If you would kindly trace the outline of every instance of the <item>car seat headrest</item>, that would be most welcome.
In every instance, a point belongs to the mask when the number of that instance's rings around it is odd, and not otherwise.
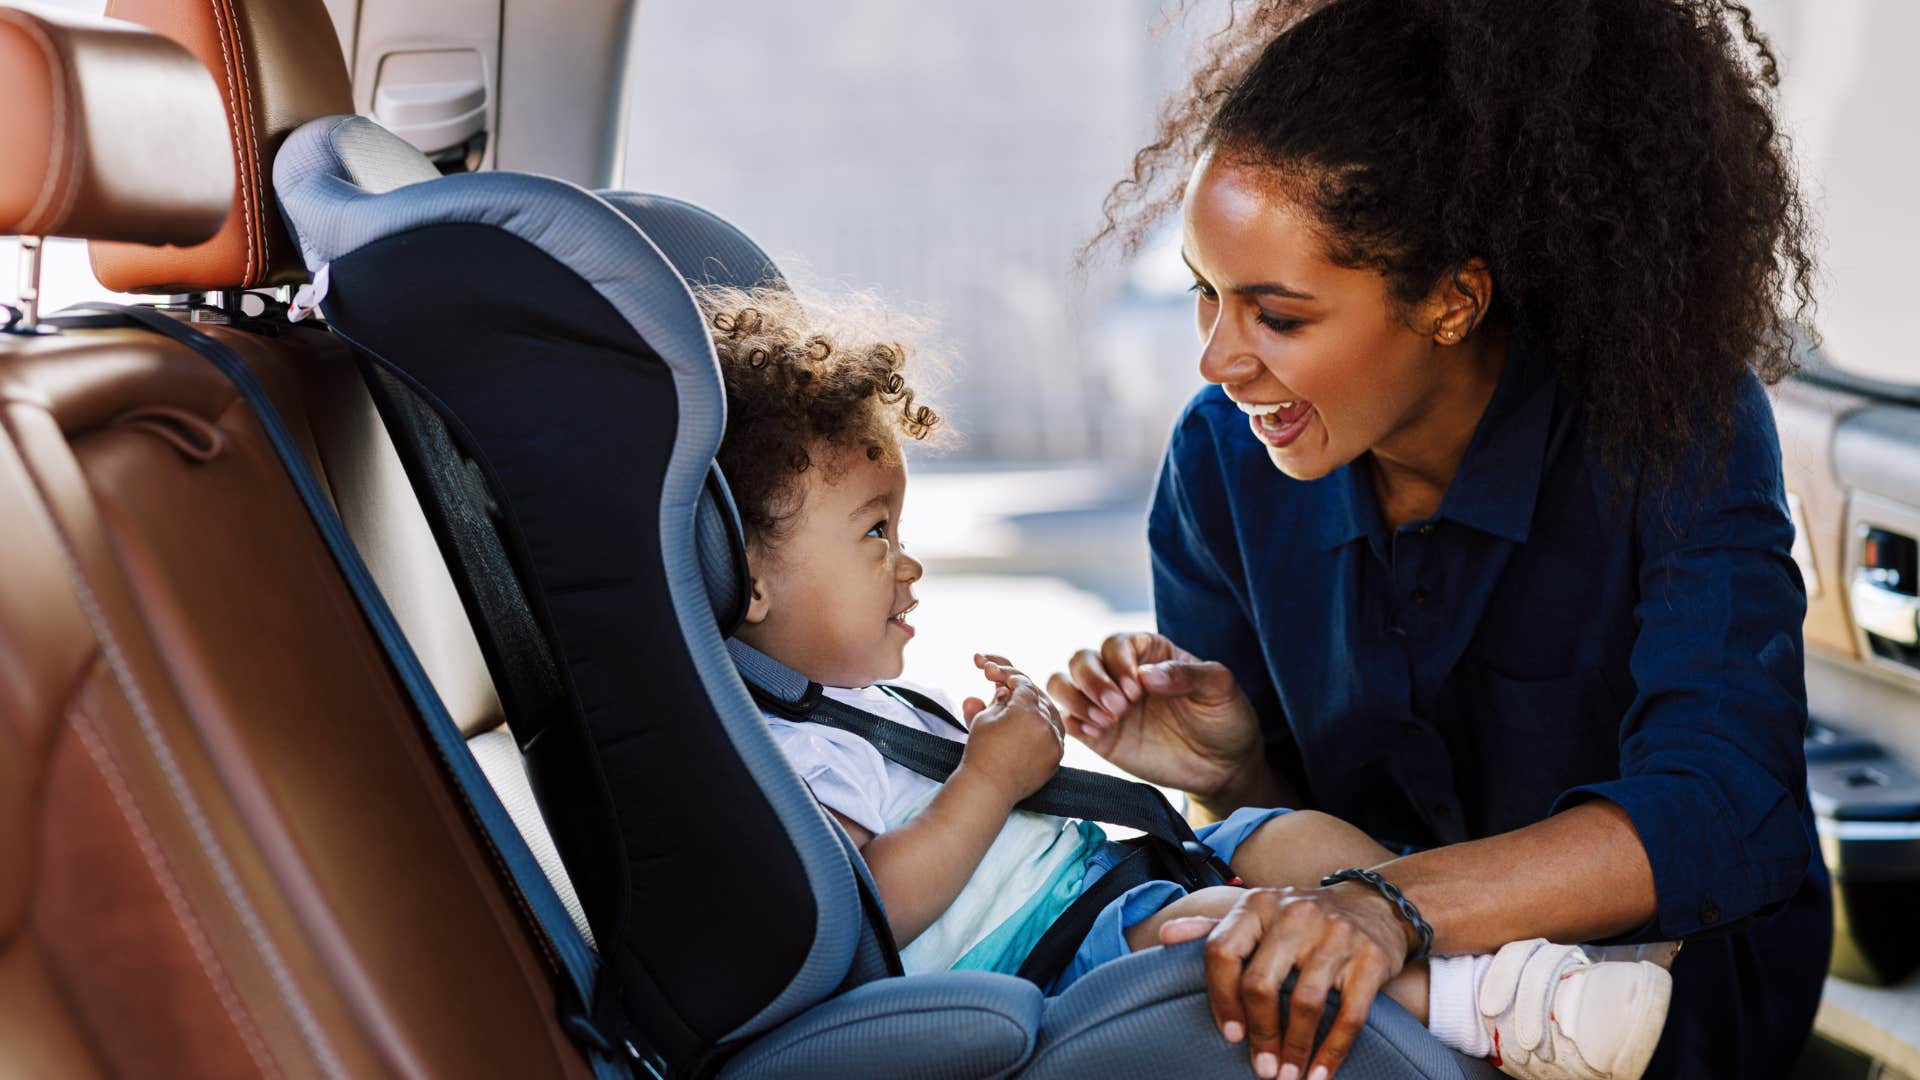
[[[735,226],[700,206],[667,196],[604,190],[596,193],[636,224],[690,286],[785,287],[786,280],[768,253]],[[716,464],[696,513],[701,569],[720,631],[730,637],[744,620],[749,598],[744,538],[735,503]]]
[[[351,83],[324,0],[109,0],[106,14],[146,26],[182,44],[212,75],[224,105],[224,121],[207,120],[196,110],[196,124],[229,146],[230,212],[218,232],[201,244],[169,249],[100,242],[90,245],[94,271],[104,286],[120,292],[173,293],[253,288],[304,281],[305,269],[275,207],[270,172],[275,151],[288,133],[309,119],[353,111]],[[173,100],[154,95],[152,109],[178,109]],[[158,187],[149,174],[139,178],[145,187]]]
[[[192,244],[206,239],[222,226],[233,191],[233,156],[223,130],[219,92],[199,61],[175,42],[128,23],[58,11],[0,7],[0,118],[0,234],[106,239],[142,244]]]

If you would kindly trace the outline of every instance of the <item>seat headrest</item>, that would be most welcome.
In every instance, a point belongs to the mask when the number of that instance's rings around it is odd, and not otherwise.
[[[304,281],[305,269],[274,204],[270,169],[279,143],[296,127],[314,118],[353,111],[351,83],[324,0],[109,0],[106,14],[144,25],[183,44],[212,75],[224,105],[224,120],[212,127],[230,147],[231,212],[220,231],[194,247],[163,249],[96,242],[90,247],[93,269],[102,283],[114,291],[175,293],[262,287]],[[155,104],[172,109],[171,100]]]
[[[223,130],[218,90],[198,60],[174,42],[132,24],[53,10],[0,7],[0,156],[0,234],[106,239],[143,244],[202,242],[222,226],[233,191],[233,155]]]

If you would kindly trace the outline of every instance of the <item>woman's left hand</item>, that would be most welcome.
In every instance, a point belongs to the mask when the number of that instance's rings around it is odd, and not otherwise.
[[[1402,970],[1411,944],[1405,924],[1387,900],[1363,886],[1343,885],[1313,889],[1250,889],[1223,919],[1189,918],[1171,920],[1161,929],[1162,944],[1175,944],[1207,936],[1205,963],[1211,1009],[1217,1026],[1230,1043],[1246,1037],[1255,1073],[1272,1079],[1291,1066],[1286,1080],[1324,1080],[1336,1073],[1362,1028],[1377,992]],[[1338,1012],[1316,1056],[1312,1047],[1331,991],[1339,991]],[[1296,967],[1300,974],[1291,992],[1286,1015],[1281,1015],[1281,988]]]

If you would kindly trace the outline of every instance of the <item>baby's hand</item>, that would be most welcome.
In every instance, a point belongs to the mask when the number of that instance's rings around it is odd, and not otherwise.
[[[967,698],[962,705],[971,732],[961,765],[995,782],[1011,802],[1017,802],[1040,788],[1057,772],[1064,749],[1064,724],[1050,698],[1032,680],[999,656],[975,655],[975,662],[996,685],[991,705],[977,698]]]

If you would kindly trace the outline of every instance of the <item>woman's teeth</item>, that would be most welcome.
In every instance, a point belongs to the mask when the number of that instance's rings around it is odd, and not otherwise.
[[[1269,415],[1280,411],[1294,408],[1298,404],[1296,400],[1275,403],[1257,404],[1242,402],[1237,402],[1239,409],[1251,416],[1260,417]]]

